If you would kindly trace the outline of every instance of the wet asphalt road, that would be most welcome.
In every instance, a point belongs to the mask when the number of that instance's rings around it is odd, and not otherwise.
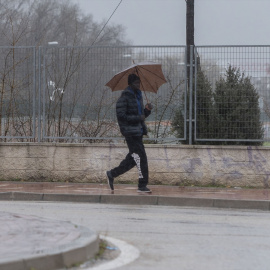
[[[141,254],[137,260],[121,268],[126,269],[146,270],[150,269],[161,270],[173,269],[182,270],[266,270],[270,270],[270,213],[262,211],[236,210],[231,210],[184,207],[116,205],[70,203],[22,202],[0,201],[0,210],[9,212],[67,221],[80,225],[86,226],[100,234],[123,240],[138,248]]]

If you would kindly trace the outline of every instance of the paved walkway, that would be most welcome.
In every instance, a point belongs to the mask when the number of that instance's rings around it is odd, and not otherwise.
[[[270,210],[270,189],[243,189],[238,187],[234,188],[211,188],[189,187],[167,186],[156,185],[150,186],[152,193],[143,195],[137,193],[137,189],[136,185],[115,185],[114,195],[106,184],[65,183],[53,182],[49,183],[39,182],[32,183],[28,182],[0,182],[0,200],[35,200],[58,201],[73,201],[101,203],[144,204],[182,205],[189,206],[201,206],[239,208]]]
[[[233,188],[218,188],[184,187],[174,186],[152,185],[154,186],[149,185],[152,191],[152,195],[176,197],[203,198],[229,199],[248,200],[270,200],[270,189],[246,189],[237,187]],[[101,195],[112,194],[107,184],[75,183],[45,182],[0,182],[0,193],[7,192],[22,192],[37,193],[60,194],[96,195],[101,193]],[[114,193],[116,195],[138,195],[136,185],[117,185],[116,183]]]
[[[106,184],[55,183],[4,182],[0,182],[0,200],[64,201],[73,202],[102,203],[133,204],[165,205],[180,206],[211,207],[268,210],[270,210],[270,190],[266,189],[217,188],[180,187],[172,186],[148,186],[153,190],[152,194],[142,195],[138,195],[136,185],[115,185],[115,190],[113,195]],[[96,234],[91,232],[86,228],[74,226],[73,224],[66,222],[51,220],[47,220],[31,216],[26,216],[0,212],[0,224],[1,228],[0,237],[0,270],[22,270],[27,269],[52,270],[81,261],[85,261],[95,254],[98,248],[98,238]]]

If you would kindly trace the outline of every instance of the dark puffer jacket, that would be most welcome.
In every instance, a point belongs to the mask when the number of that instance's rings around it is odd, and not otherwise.
[[[139,114],[138,105],[136,98],[135,93],[127,87],[122,93],[116,104],[116,111],[118,122],[122,135],[126,137],[129,136],[139,136],[147,134],[147,128],[145,122],[141,120],[141,115]],[[143,100],[141,97],[140,102],[142,110],[142,114],[144,114],[146,118],[150,115],[151,111],[145,108],[144,109]],[[142,91],[138,90],[140,94],[140,96]]]

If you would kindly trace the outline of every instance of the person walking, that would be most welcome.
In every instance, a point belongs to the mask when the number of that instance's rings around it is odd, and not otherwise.
[[[147,135],[147,127],[145,123],[145,118],[151,114],[152,107],[151,103],[147,103],[144,109],[142,94],[140,87],[140,78],[135,74],[130,74],[128,77],[128,85],[121,95],[116,104],[116,111],[119,128],[121,133],[125,138],[129,151],[129,152],[123,161],[116,167],[106,172],[109,186],[112,191],[114,190],[114,178],[115,178],[125,173],[136,166],[139,174],[138,187],[138,192],[149,193],[152,191],[147,187],[148,181],[148,164],[147,157],[143,143],[143,135]]]

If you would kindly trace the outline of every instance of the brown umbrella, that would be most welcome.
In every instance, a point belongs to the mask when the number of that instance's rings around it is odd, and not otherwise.
[[[162,71],[161,64],[149,61],[146,61],[135,64],[134,64],[118,73],[105,85],[109,87],[110,87],[112,91],[123,90],[127,87],[128,83],[128,76],[133,73],[140,77],[141,83],[141,90],[143,91],[147,91],[157,93],[159,87],[163,84],[167,82]]]

